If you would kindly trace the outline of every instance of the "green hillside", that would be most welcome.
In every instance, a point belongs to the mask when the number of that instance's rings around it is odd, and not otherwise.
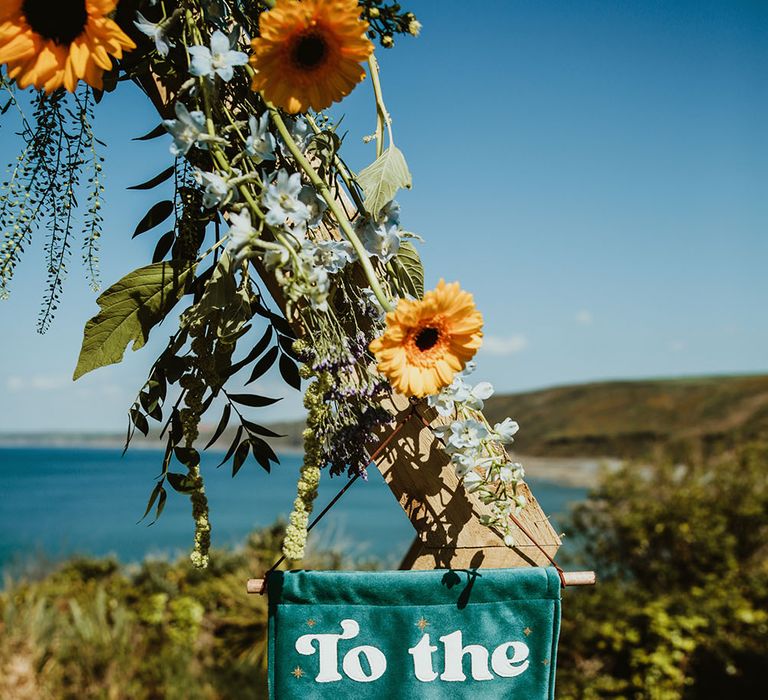
[[[753,376],[729,376],[633,381],[615,381],[558,387],[531,392],[493,397],[486,403],[486,415],[491,422],[510,416],[520,423],[521,429],[514,447],[521,453],[536,455],[599,455],[625,457],[645,456],[662,447],[684,455],[695,449],[710,453],[728,449],[739,443],[768,433],[768,375]]]
[[[563,386],[522,393],[495,396],[486,402],[485,413],[491,424],[509,416],[518,421],[521,427],[514,446],[519,454],[544,456],[649,457],[660,449],[682,458],[694,453],[710,454],[727,450],[740,443],[761,436],[768,436],[768,375],[755,375],[602,382]],[[284,422],[270,427],[288,437],[277,443],[284,447],[300,447],[303,423]]]

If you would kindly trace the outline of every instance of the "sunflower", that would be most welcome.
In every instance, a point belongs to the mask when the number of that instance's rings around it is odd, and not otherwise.
[[[260,36],[252,41],[253,52],[250,62],[254,70],[252,89],[261,92],[264,98],[291,113],[305,112],[309,109],[321,110],[346,96],[366,75],[360,64],[370,56],[374,46],[365,35],[368,23],[360,19],[360,11],[356,0],[279,0],[273,9],[261,15],[259,23]]]
[[[460,289],[459,283],[447,284],[441,279],[436,289],[427,292],[422,300],[399,300],[396,310],[387,313],[385,334],[370,343],[370,348],[378,362],[378,370],[388,378],[395,389],[404,395],[420,397],[434,394],[451,383],[456,373],[464,368],[482,343],[483,316],[476,308],[471,294]]]
[[[22,89],[30,86],[50,92],[62,86],[72,93],[81,79],[96,88],[101,88],[103,72],[112,67],[110,55],[121,59],[124,50],[135,49],[135,44],[108,15],[116,8],[117,0],[2,0],[3,7],[0,11],[0,64],[6,64],[9,77],[14,78]]]

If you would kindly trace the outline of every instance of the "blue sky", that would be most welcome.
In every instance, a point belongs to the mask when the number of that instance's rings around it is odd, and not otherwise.
[[[413,171],[414,189],[400,196],[405,227],[427,239],[421,250],[430,287],[441,277],[458,281],[473,293],[486,318],[487,337],[477,374],[502,392],[602,379],[768,371],[768,328],[766,324],[768,241],[768,4],[760,0],[629,2],[613,0],[483,2],[471,10],[466,3],[430,1],[412,4],[425,29],[419,39],[399,38],[394,51],[379,51],[385,97],[394,118],[395,138]],[[105,368],[71,383],[85,321],[97,311],[95,299],[74,259],[59,314],[47,336],[36,335],[35,321],[45,280],[40,233],[20,266],[10,300],[0,303],[5,338],[0,347],[0,430],[122,430],[126,410],[172,328],[169,323],[155,330],[149,345],[116,367]],[[125,191],[171,164],[166,143],[129,141],[158,123],[137,89],[107,96],[97,112],[97,132],[109,144],[102,273],[106,285],[148,261],[161,230],[130,240],[135,223],[158,196]],[[368,80],[334,111],[345,116],[347,158],[356,169],[373,159],[373,146],[362,144],[362,136],[373,131],[375,113]],[[266,412],[265,420],[300,416],[300,397],[284,392],[278,379],[267,379],[262,388],[287,399]],[[0,153],[9,161],[18,146],[8,124],[0,127]]]

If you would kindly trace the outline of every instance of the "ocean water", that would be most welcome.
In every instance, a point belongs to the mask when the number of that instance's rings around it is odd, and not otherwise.
[[[162,451],[138,449],[121,456],[120,449],[0,447],[0,574],[17,570],[27,561],[43,558],[57,560],[72,554],[99,556],[113,555],[125,562],[137,561],[148,555],[173,556],[188,552],[193,530],[189,498],[170,489],[163,516],[148,528],[151,518],[139,522],[161,465]],[[226,466],[216,469],[221,453],[203,454],[202,467],[211,508],[212,536],[214,547],[237,546],[254,528],[270,525],[279,517],[287,518],[295,495],[296,477],[301,463],[299,455],[284,455],[269,475],[253,462],[246,463],[234,479]],[[313,541],[328,545],[339,543],[354,555],[376,557],[395,567],[413,539],[414,531],[378,472],[371,468],[368,481],[357,480],[311,534]],[[529,484],[547,514],[556,522],[572,502],[584,499],[585,490],[529,479]],[[316,513],[347,483],[345,478],[329,479],[324,472],[316,508]]]

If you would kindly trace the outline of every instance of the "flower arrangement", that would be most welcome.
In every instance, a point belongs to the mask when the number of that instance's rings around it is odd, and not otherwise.
[[[72,219],[78,188],[88,189],[83,257],[96,288],[102,200],[101,159],[91,125],[97,103],[125,79],[136,81],[165,118],[161,126],[142,139],[170,133],[172,166],[137,188],[150,189],[172,181],[174,197],[156,203],[139,222],[133,235],[141,235],[172,218],[174,228],[158,240],[152,262],[128,274],[98,296],[99,313],[87,323],[75,377],[121,359],[129,343],[135,351],[145,343],[152,329],[184,301],[176,329],[130,408],[129,442],[136,429],[147,435],[150,420],[157,422],[166,445],[161,474],[152,490],[145,515],[162,513],[169,487],[190,497],[195,524],[193,564],[207,566],[211,532],[199,451],[199,424],[208,411],[221,410],[211,446],[234,420],[237,430],[222,463],[231,463],[234,476],[250,456],[267,471],[279,460],[267,441],[277,435],[252,420],[252,411],[276,400],[247,389],[276,363],[285,382],[298,390],[305,381],[305,455],[283,551],[290,560],[303,557],[308,523],[321,473],[364,475],[377,432],[394,420],[382,402],[394,392],[425,401],[442,416],[454,419],[439,433],[458,476],[493,510],[483,521],[513,545],[509,516],[526,505],[517,488],[524,475],[521,465],[508,462],[502,446],[511,443],[518,425],[509,419],[491,428],[479,412],[493,389],[485,381],[473,386],[466,382],[482,339],[482,316],[469,293],[443,281],[426,293],[414,236],[401,228],[397,192],[412,185],[404,154],[395,145],[392,122],[384,102],[373,41],[389,49],[397,34],[419,35],[420,25],[413,14],[386,0],[122,0],[64,0],[54,5],[37,0],[10,0],[0,11],[0,56],[2,88],[22,120],[22,151],[3,185],[0,218],[5,234],[0,260],[0,286],[5,293],[26,244],[41,221],[47,227],[50,281],[40,327],[47,328],[59,297],[74,234]],[[356,174],[344,162],[337,126],[324,110],[348,94],[369,75],[377,110],[376,161]],[[34,87],[28,117],[21,90]]]

